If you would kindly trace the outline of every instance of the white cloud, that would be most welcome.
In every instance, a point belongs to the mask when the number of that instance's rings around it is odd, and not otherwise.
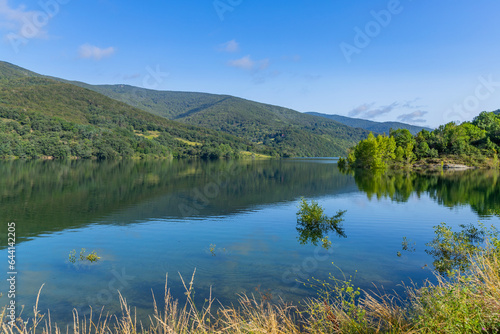
[[[26,9],[26,6],[19,6],[15,8],[10,7],[7,0],[0,0],[0,28],[6,29],[10,30],[9,34],[15,33],[21,37],[28,39],[35,38],[47,38],[47,33],[44,29],[48,22],[51,16],[46,13],[39,11],[31,11]]]
[[[228,62],[228,65],[232,67],[235,67],[247,70],[251,70],[253,69],[255,65],[255,61],[252,60],[250,56],[251,55],[248,55],[244,57],[236,60],[232,60]]]
[[[268,68],[270,64],[270,60],[269,59],[265,59],[257,61],[253,60],[250,55],[248,55],[244,57],[239,59],[229,61],[228,64],[229,66],[252,71],[259,71],[264,70]]]
[[[116,49],[114,47],[110,47],[103,49],[89,44],[85,44],[79,47],[79,54],[80,58],[88,59],[101,60],[102,58],[109,57],[115,53]]]
[[[239,51],[240,50],[239,43],[235,40],[234,39],[232,40],[227,42],[220,45],[220,51],[231,53],[234,53]]]

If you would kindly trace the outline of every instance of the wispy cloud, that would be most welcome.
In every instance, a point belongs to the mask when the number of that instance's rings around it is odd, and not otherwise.
[[[269,59],[265,59],[257,61],[253,60],[250,55],[245,56],[239,59],[229,61],[228,64],[229,66],[238,68],[251,71],[259,71],[264,70],[268,68],[270,63]]]
[[[136,73],[132,74],[128,74],[122,75],[122,79],[125,80],[130,80],[137,79],[141,77],[141,74],[139,73]]]
[[[420,105],[416,105],[415,103],[422,99],[420,98],[415,98],[414,100],[408,101],[403,102],[402,105],[403,108],[414,109],[418,109],[423,108],[426,106]]]
[[[256,73],[253,77],[253,82],[256,84],[261,84],[265,83],[269,80],[273,78],[277,77],[282,74],[280,73],[282,72],[276,70],[274,71],[264,71]]]
[[[37,15],[46,15],[40,12],[27,10],[26,6],[22,5],[15,8],[10,7],[7,0],[0,0],[0,28],[10,30],[9,33],[14,33],[25,38],[47,38],[47,32],[42,28],[47,24],[33,24],[34,20]]]
[[[372,109],[374,103],[368,104],[364,104],[355,108],[349,112],[349,116],[354,117],[358,116],[367,119],[373,119],[379,116],[389,113],[399,106],[398,102],[391,103],[393,104]]]
[[[365,117],[369,119],[375,118],[384,114],[390,113],[392,111],[397,107],[399,106],[399,103],[395,102],[390,105],[384,106],[382,106],[382,107],[365,112]]]
[[[101,48],[88,44],[85,44],[79,47],[79,54],[80,58],[89,59],[100,60],[103,58],[109,57],[114,54],[116,51],[115,47]]]
[[[219,48],[220,51],[231,53],[235,53],[241,50],[238,42],[237,41],[233,39],[233,40],[227,42],[220,45]]]
[[[316,81],[322,78],[322,75],[316,74],[306,74],[302,75],[302,78],[308,81]]]
[[[419,110],[411,113],[399,115],[397,119],[400,121],[408,123],[424,123],[427,121],[424,119],[420,117],[422,117],[429,113],[426,111]]]
[[[369,110],[375,103],[365,103],[353,109],[349,112],[349,116],[354,117],[358,116],[363,113]]]

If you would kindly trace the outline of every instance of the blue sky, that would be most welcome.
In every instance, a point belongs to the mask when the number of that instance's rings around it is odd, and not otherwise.
[[[383,0],[266,1],[260,0],[152,0],[145,2],[122,0],[0,0],[0,59],[40,73],[95,84],[113,84],[120,83],[161,90],[194,91],[233,95],[253,100],[287,107],[303,112],[310,111],[351,116],[381,121],[394,120],[433,127],[451,121],[468,121],[484,110],[500,109],[500,29],[498,25],[500,2],[492,0],[469,1],[461,0]]]

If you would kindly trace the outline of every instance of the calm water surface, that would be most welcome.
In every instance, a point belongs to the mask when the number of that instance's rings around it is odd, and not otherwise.
[[[432,258],[425,253],[425,243],[433,239],[433,227],[444,221],[453,226],[480,221],[500,227],[500,190],[497,171],[482,171],[432,175],[400,174],[392,175],[363,173],[345,174],[339,172],[335,159],[297,159],[280,161],[194,162],[70,162],[0,162],[0,217],[4,231],[0,232],[0,266],[5,277],[7,265],[7,222],[16,222],[17,250],[17,304],[26,306],[25,315],[29,315],[40,286],[44,285],[39,305],[42,310],[50,308],[52,318],[62,323],[71,319],[71,309],[76,308],[81,313],[88,313],[90,304],[95,310],[105,306],[110,313],[119,312],[117,289],[142,316],[152,311],[152,291],[158,300],[162,298],[167,272],[169,287],[176,298],[183,298],[183,290],[179,275],[189,281],[195,269],[196,298],[201,304],[210,292],[223,303],[235,302],[238,293],[254,293],[296,302],[316,294],[299,283],[309,278],[328,279],[330,273],[337,277],[355,275],[354,283],[363,288],[372,288],[372,282],[386,290],[401,291],[400,282],[420,282],[432,276]],[[329,216],[346,209],[344,225],[347,238],[340,238],[331,232],[332,247],[327,250],[318,245],[299,243],[296,215],[301,197],[317,200]],[[74,248],[78,253],[81,248],[98,253],[102,260],[93,264],[69,261],[68,255]],[[404,236],[416,243],[416,252],[397,254]],[[0,283],[0,306],[7,303],[7,283],[4,278]]]

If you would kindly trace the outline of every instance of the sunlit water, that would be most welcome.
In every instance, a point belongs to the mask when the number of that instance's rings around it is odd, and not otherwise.
[[[421,283],[428,278],[432,279],[432,258],[425,253],[426,245],[433,237],[433,227],[444,221],[452,226],[480,221],[499,226],[500,191],[497,186],[498,172],[475,171],[459,174],[426,176],[406,175],[393,178],[381,175],[343,174],[338,171],[335,159],[297,159],[280,161],[196,162],[116,162],[108,163],[0,162],[0,216],[4,230],[0,234],[0,269],[7,274],[7,222],[16,222],[17,243],[16,250],[17,269],[16,303],[27,306],[23,314],[29,315],[40,287],[44,284],[39,304],[41,310],[50,309],[52,318],[61,323],[71,320],[74,307],[82,314],[89,312],[89,305],[98,310],[103,306],[110,313],[119,313],[118,290],[142,317],[152,311],[152,292],[158,301],[162,299],[167,273],[169,286],[176,299],[185,297],[180,274],[188,284],[195,269],[195,298],[201,305],[210,293],[224,304],[235,302],[241,292],[296,302],[315,295],[316,291],[301,284],[309,279],[327,280],[331,274],[339,278],[354,275],[354,284],[362,288],[402,292],[401,283]],[[345,239],[330,233],[331,248],[298,243],[297,214],[300,197],[317,200],[329,216],[346,209],[344,217]],[[69,251],[82,249],[96,252],[102,259],[96,263],[69,261]],[[0,283],[0,305],[7,304],[7,284],[4,278]],[[415,252],[402,252],[403,236],[415,243]]]

